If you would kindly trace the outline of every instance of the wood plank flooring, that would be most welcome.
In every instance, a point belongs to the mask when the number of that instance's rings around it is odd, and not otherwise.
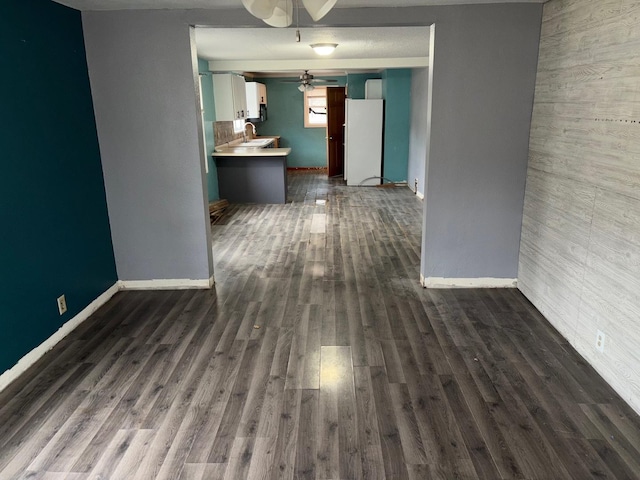
[[[340,181],[313,174],[291,174],[288,205],[235,205],[213,230],[216,285],[211,291],[121,292],[60,344],[32,370],[0,395],[0,479],[443,479],[640,479],[640,420],[517,290],[425,290],[418,285],[422,203],[406,188],[344,187]]]

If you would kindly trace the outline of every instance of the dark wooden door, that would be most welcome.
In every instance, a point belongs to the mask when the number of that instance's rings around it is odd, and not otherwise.
[[[345,112],[345,87],[329,87],[327,90],[327,147],[328,177],[343,175],[344,169],[344,134]]]

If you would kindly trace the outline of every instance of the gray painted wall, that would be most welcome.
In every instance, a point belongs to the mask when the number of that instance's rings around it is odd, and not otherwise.
[[[393,8],[333,9],[322,21],[324,25],[342,26],[401,25],[437,25],[437,44],[433,73],[432,140],[430,144],[422,274],[428,276],[459,277],[516,277],[528,134],[542,5],[529,4],[492,4],[488,5]],[[203,278],[211,264],[206,247],[202,171],[197,140],[199,133],[193,97],[192,56],[188,43],[188,25],[233,26],[265,26],[242,9],[226,10],[84,12],[88,59],[118,267],[121,278]],[[302,11],[301,26],[311,25],[307,15]]]
[[[534,89],[542,5],[491,6],[460,9],[461,16],[435,23],[435,54],[432,60],[433,83],[432,87],[431,136],[425,197],[426,205],[422,273],[423,277],[516,279],[517,273],[518,253],[527,162],[528,140]]]
[[[640,175],[640,82],[638,76],[640,31],[629,19],[637,18],[639,2],[579,2],[570,5],[566,2],[552,1],[545,5],[532,129],[520,257],[519,288],[545,316],[633,408],[640,413]],[[606,335],[603,352],[596,350],[596,336],[599,329]]]
[[[152,13],[122,12],[84,12],[83,23],[88,63],[118,276],[121,280],[181,279],[208,279],[213,273],[208,216],[205,211],[204,165],[199,140],[202,134],[195,82],[196,60],[190,44],[190,29],[171,17]]]
[[[411,107],[410,129],[408,169],[407,178],[410,189],[414,189],[414,179],[418,179],[417,193],[424,195],[425,175],[425,169],[428,146],[427,142],[428,128],[428,113],[427,108],[429,71],[428,68],[412,69],[411,98]]]

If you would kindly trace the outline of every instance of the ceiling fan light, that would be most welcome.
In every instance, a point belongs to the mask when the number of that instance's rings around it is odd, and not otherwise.
[[[304,92],[305,90],[305,85],[303,84],[299,84],[298,87],[297,87],[300,92]]]
[[[242,3],[246,9],[250,13],[254,16],[261,19],[266,19],[271,17],[274,13],[278,0],[242,0]]]
[[[334,43],[320,43],[316,44],[311,44],[310,46],[316,54],[323,56],[327,56],[332,54],[335,49],[338,45]]]
[[[276,5],[271,16],[262,20],[270,26],[282,28],[287,27],[291,25],[293,21],[293,5],[292,0],[276,0]]]
[[[336,3],[337,0],[301,0],[304,6],[313,20],[314,21],[318,21],[328,13],[333,7]]]

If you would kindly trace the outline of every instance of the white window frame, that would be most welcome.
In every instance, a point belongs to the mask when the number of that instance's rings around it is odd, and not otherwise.
[[[326,96],[327,86],[317,86],[312,90],[304,92],[304,128],[326,128],[327,124],[327,117],[325,113],[324,117],[324,121],[322,122],[313,121],[314,116],[310,110],[313,106],[310,107],[309,102],[310,97],[320,98],[324,98],[324,108],[326,113]]]

